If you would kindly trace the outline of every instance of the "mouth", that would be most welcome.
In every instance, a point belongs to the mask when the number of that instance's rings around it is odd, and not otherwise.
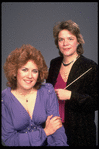
[[[25,83],[30,84],[34,81],[28,80],[24,80]]]
[[[67,51],[71,50],[69,49],[71,48],[65,48],[62,50]]]

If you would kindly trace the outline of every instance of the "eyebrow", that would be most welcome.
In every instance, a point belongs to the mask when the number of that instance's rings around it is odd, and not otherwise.
[[[70,37],[66,37],[68,38],[76,38],[73,36],[68,36]],[[58,38],[58,39],[62,38],[63,40],[65,37],[58,37]]]
[[[28,69],[30,68],[24,67],[20,68],[23,69]],[[33,70],[38,70],[38,68],[33,68]]]

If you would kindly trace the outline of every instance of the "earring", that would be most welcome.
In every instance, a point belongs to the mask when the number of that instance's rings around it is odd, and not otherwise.
[[[13,78],[16,79],[16,74],[14,74]]]
[[[79,45],[80,44],[77,44],[77,49]]]

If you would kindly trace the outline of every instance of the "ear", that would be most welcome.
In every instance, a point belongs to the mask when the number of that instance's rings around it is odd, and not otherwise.
[[[14,74],[13,78],[16,80],[16,74]]]
[[[77,48],[79,44],[80,43],[77,43]]]

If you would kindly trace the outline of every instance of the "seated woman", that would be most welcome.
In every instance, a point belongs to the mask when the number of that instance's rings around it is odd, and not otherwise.
[[[65,131],[60,118],[59,115],[58,102],[57,97],[51,84],[43,83],[45,78],[46,79],[48,74],[47,67],[46,65],[43,57],[39,51],[30,45],[24,45],[20,48],[18,48],[11,52],[11,53],[7,58],[4,66],[4,70],[6,77],[8,81],[7,85],[8,87],[4,90],[2,92],[2,139],[6,146],[68,146],[66,142],[67,142],[67,138],[65,134]]]

